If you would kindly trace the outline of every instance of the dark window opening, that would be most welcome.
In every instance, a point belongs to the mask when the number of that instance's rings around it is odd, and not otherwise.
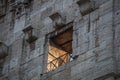
[[[49,46],[48,59],[47,72],[51,71],[57,68],[58,67],[63,65],[67,63],[68,62],[72,61],[74,59],[71,57],[72,53],[72,42],[73,38],[72,40],[73,32],[73,28],[70,28],[68,29],[63,32],[62,32],[55,36],[50,38],[50,42],[49,40],[50,45]]]

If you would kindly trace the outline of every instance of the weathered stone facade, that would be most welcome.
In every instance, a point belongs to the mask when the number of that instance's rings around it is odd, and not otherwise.
[[[0,0],[0,80],[120,80],[120,0]],[[69,27],[69,23],[73,28],[73,36],[72,47],[73,51],[72,52],[73,56],[78,56],[76,59],[61,66],[50,72],[46,72],[47,66],[48,48],[49,42],[48,44],[49,39],[47,36],[53,32],[57,32],[60,27],[61,31],[64,27]],[[32,33],[30,36],[27,32],[32,29]],[[50,17],[55,15],[56,13],[55,17]],[[35,49],[33,48],[35,45]]]

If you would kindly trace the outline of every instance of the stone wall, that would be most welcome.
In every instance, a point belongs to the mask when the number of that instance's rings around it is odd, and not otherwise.
[[[90,11],[88,11],[85,15],[80,13],[83,11],[78,3],[79,0],[34,0],[28,4],[25,3],[24,0],[16,0],[15,4],[11,3],[10,4],[10,0],[8,0],[7,9],[5,16],[0,17],[0,40],[9,47],[8,52],[8,56],[3,59],[4,61],[3,67],[2,74],[0,77],[0,80],[118,80],[120,79],[119,75],[120,71],[120,20],[119,22],[120,15],[120,1],[118,0],[90,0],[92,1],[89,5],[96,7]],[[64,22],[66,28],[67,24],[72,23],[73,29],[73,42],[72,40],[73,46],[72,44],[73,50],[73,56],[78,55],[78,58],[75,60],[57,68],[53,71],[49,72],[46,72],[47,61],[48,41],[47,35],[56,30],[54,26],[55,26],[54,21],[49,17],[53,14],[57,12],[61,15],[61,18]],[[37,38],[35,42],[35,50],[30,51],[30,45],[31,44],[26,41],[26,34],[24,31],[28,26],[32,26],[34,34]],[[29,1],[31,0],[27,0],[25,1]],[[18,1],[19,3],[16,2]],[[12,6],[14,5],[15,7]]]

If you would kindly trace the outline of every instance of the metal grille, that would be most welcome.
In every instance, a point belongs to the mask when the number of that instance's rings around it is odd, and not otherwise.
[[[61,66],[70,61],[70,54],[68,53],[66,54],[65,54],[57,58],[52,61],[49,62],[47,68],[47,72],[51,71],[55,69],[60,66]]]

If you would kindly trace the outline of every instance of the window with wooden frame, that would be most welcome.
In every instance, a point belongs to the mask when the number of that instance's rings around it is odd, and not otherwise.
[[[49,48],[48,53],[48,57],[47,68],[47,72],[51,71],[59,67],[60,66],[61,66],[67,63],[68,62],[72,61],[74,59],[71,57],[72,53],[72,42],[73,38],[72,40],[73,36],[72,38],[73,34],[73,27],[71,27],[67,29],[62,31],[63,32],[58,32],[58,34],[53,36],[49,38],[49,43],[48,50]]]

